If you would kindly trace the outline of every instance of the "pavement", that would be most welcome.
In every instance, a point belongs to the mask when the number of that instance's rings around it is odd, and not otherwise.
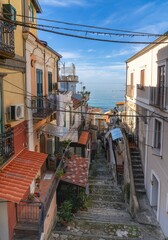
[[[49,240],[109,240],[107,239],[116,240],[120,239],[135,240],[165,240],[164,236],[156,220],[156,218],[149,205],[147,199],[145,195],[140,199],[141,210],[138,214],[136,219],[132,219],[132,218],[127,210],[124,200],[122,189],[122,187],[116,184],[116,183],[112,178],[112,173],[109,165],[106,159],[105,159],[103,150],[98,152],[99,153],[96,159],[92,161],[90,170],[89,175],[89,205],[87,211],[80,211],[75,214],[72,222],[69,223],[68,226],[64,226],[57,224],[52,232]]]

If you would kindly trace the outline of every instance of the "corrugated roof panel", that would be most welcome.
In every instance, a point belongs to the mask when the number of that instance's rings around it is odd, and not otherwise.
[[[84,145],[86,145],[89,137],[89,132],[85,131],[82,131],[81,135],[80,135],[78,143]]]

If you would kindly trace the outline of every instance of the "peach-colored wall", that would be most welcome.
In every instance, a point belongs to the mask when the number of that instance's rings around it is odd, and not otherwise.
[[[51,202],[49,209],[47,213],[47,215],[45,219],[44,226],[44,231],[45,239],[47,239],[49,234],[50,234],[50,232],[56,219],[56,213],[57,209],[56,200],[56,191]]]
[[[27,141],[27,121],[23,121],[25,122],[22,122],[14,127],[14,143],[15,155],[17,154],[26,147]]]
[[[13,238],[14,226],[15,228],[16,222],[16,207],[15,203],[9,202],[8,205],[8,220],[9,236],[9,240],[12,240]]]
[[[32,95],[36,95],[36,86],[35,71],[35,63],[36,59],[35,55],[32,55],[30,59],[31,59],[31,67],[30,65],[31,69],[31,81],[30,79],[31,83],[31,93]]]

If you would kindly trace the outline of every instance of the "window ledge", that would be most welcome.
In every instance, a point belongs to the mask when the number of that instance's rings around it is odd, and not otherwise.
[[[156,148],[153,147],[153,154],[151,154],[162,158],[162,153],[160,149]]]

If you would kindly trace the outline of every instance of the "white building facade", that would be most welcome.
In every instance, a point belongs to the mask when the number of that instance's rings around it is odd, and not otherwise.
[[[168,150],[167,145],[168,137],[167,132],[168,134],[168,39],[166,36],[162,36],[154,42],[130,58],[126,61],[127,73],[126,109],[128,117],[127,118],[127,123],[129,126],[130,131],[134,136],[140,150],[142,163],[144,172],[144,181],[147,194],[150,204],[156,214],[157,219],[166,237],[168,237],[168,184]]]

